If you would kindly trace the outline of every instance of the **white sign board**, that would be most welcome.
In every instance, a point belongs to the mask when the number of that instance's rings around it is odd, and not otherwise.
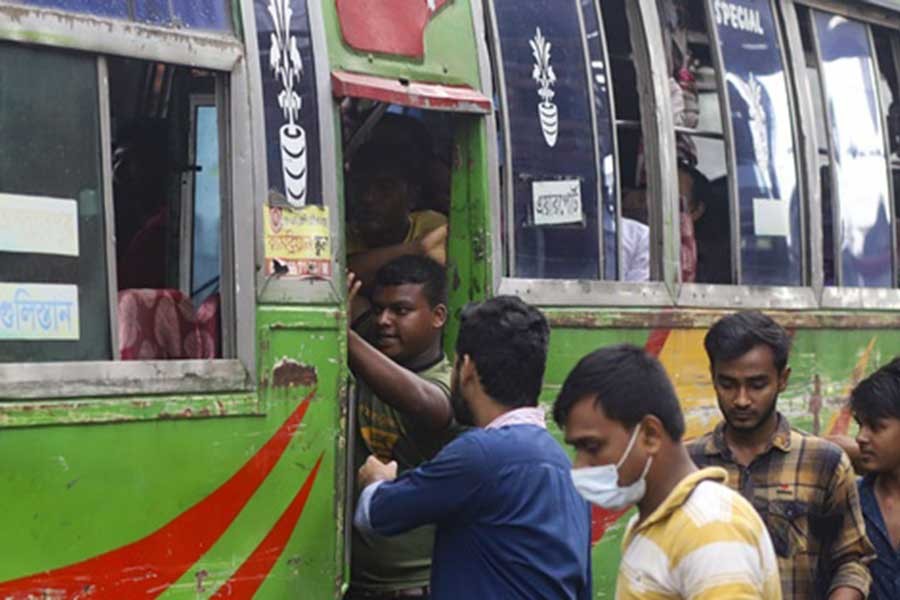
[[[547,225],[576,224],[583,222],[583,217],[581,195],[581,182],[577,180],[556,180],[552,181],[537,181],[532,183],[532,197],[533,219],[534,224],[538,226]]]
[[[77,285],[59,284],[0,283],[0,340],[78,340],[80,336],[78,290]]]
[[[78,221],[78,209],[76,200],[36,196],[30,196],[0,193],[0,252],[32,253],[71,256],[79,256]]]
[[[789,203],[778,199],[765,199],[755,198],[753,203],[754,233],[758,236],[789,237],[790,233]]]

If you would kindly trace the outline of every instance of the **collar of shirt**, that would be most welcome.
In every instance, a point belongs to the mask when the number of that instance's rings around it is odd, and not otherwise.
[[[876,478],[875,474],[868,474],[859,481],[859,492],[861,508],[864,516],[874,527],[875,531],[867,530],[870,539],[876,547],[877,551],[880,557],[885,550],[884,541],[887,540],[887,547],[891,547],[890,537],[885,524],[875,493],[874,487]]]
[[[787,453],[791,448],[791,428],[789,422],[780,413],[776,413],[777,419],[777,424],[764,454],[774,449]],[[726,422],[722,421],[716,427],[712,436],[708,439],[704,449],[704,453],[709,456],[720,455],[730,459],[731,452],[727,445],[725,438],[725,432]]]
[[[484,428],[488,430],[514,425],[531,425],[546,429],[546,421],[544,409],[540,407],[523,407],[505,413],[497,417]]]
[[[687,501],[693,491],[701,482],[709,480],[722,484],[726,483],[728,475],[725,469],[718,467],[709,467],[697,471],[682,479],[659,506],[639,525],[635,527],[633,533],[646,529],[657,523],[666,519]]]

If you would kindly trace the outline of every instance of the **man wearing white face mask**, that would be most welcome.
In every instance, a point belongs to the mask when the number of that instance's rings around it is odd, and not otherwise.
[[[776,557],[767,530],[753,507],[738,494],[724,485],[727,476],[723,468],[696,469],[683,443],[684,420],[676,394],[660,362],[642,350],[626,344],[599,349],[583,358],[566,379],[554,407],[554,417],[576,453],[572,478],[577,490],[592,503],[614,511],[636,503],[638,511],[625,533],[616,593],[617,600],[652,598],[661,600],[678,599],[781,600],[781,592]]]

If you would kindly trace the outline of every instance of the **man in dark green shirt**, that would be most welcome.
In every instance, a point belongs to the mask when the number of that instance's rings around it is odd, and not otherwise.
[[[370,453],[387,463],[396,462],[401,473],[432,458],[454,435],[450,390],[451,367],[442,350],[442,332],[447,316],[445,271],[437,262],[421,256],[403,256],[382,267],[376,275],[372,296],[371,343],[352,329],[348,335],[348,362],[356,378],[356,427],[354,458],[358,469]],[[428,598],[434,529],[429,525],[396,537],[382,537],[353,530],[351,553],[351,585],[345,600],[385,600],[395,598]],[[350,273],[350,303],[361,284]]]

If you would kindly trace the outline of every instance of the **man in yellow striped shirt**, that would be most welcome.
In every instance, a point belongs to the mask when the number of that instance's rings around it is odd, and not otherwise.
[[[572,477],[578,491],[590,502],[614,511],[636,503],[638,510],[625,535],[616,592],[617,600],[721,599],[738,600],[782,600],[776,555],[765,526],[753,507],[741,496],[724,485],[727,473],[721,468],[697,469],[682,442],[684,420],[676,394],[660,362],[642,350],[626,344],[599,349],[583,358],[566,379],[554,407],[554,417],[576,453]]]

